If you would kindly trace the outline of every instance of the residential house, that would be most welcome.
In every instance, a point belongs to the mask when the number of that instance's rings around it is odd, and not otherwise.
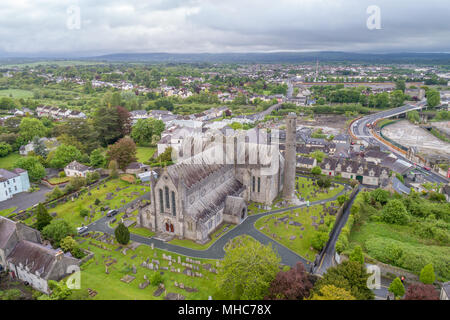
[[[311,169],[317,166],[317,160],[314,158],[299,156],[297,158],[297,167],[309,169]]]
[[[125,172],[128,174],[136,174],[136,175],[141,173],[150,171],[150,166],[142,163],[136,162],[132,162],[126,167]]]
[[[9,171],[5,169],[0,169],[0,202],[12,198],[16,194],[28,191],[30,188],[29,176],[27,171],[19,168]]]
[[[0,217],[0,270],[7,270],[13,279],[18,279],[30,285],[36,290],[48,294],[50,293],[48,285],[49,280],[59,281],[79,268],[80,260],[72,257],[70,253],[66,254],[61,250],[55,250],[41,244],[41,237],[39,231],[31,228],[19,222],[15,222],[4,217]]]
[[[95,171],[92,168],[82,164],[76,161],[74,161],[70,163],[64,168],[64,171],[67,177],[82,177],[86,178],[87,174]]]

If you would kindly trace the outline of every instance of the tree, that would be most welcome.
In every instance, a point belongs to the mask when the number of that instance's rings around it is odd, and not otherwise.
[[[105,166],[106,162],[106,160],[102,153],[102,150],[100,149],[96,149],[91,153],[90,158],[90,166],[94,167],[95,168],[101,168]]]
[[[64,220],[52,220],[50,224],[45,227],[42,231],[42,235],[47,239],[51,241],[53,247],[59,247],[61,240],[68,236],[75,235],[75,230],[69,223]]]
[[[332,285],[346,290],[354,297],[358,300],[365,300],[374,299],[374,294],[367,286],[367,282],[369,275],[366,270],[365,266],[364,266],[358,262],[352,261],[345,261],[334,267],[329,268],[323,276],[322,278],[317,281],[314,287],[314,294],[319,294],[321,288],[326,285]]]
[[[47,132],[47,129],[39,119],[33,118],[23,118],[21,121],[19,128],[19,134],[22,139],[25,143],[30,141],[35,137],[42,137],[46,136]]]
[[[350,292],[342,288],[337,287],[333,285],[324,285],[319,289],[317,293],[313,294],[310,300],[356,300],[355,297],[350,294]]]
[[[4,142],[0,142],[0,157],[4,157],[11,153],[12,151],[12,146]]]
[[[391,283],[388,289],[389,292],[393,293],[395,298],[399,298],[403,296],[405,293],[405,289],[402,282],[401,282],[400,278],[396,277]]]
[[[123,223],[119,223],[118,227],[115,230],[115,235],[117,242],[123,245],[125,245],[129,243],[130,239],[130,233]]]
[[[37,298],[39,299],[37,300],[66,300],[71,296],[72,292],[72,290],[68,288],[64,281],[60,282],[54,281],[55,280],[50,280],[49,279],[48,284],[51,294],[49,295],[43,294]]]
[[[330,187],[331,186],[331,182],[330,178],[326,177],[322,177],[318,179],[317,182],[316,182],[319,187],[325,189]]]
[[[39,203],[36,210],[36,220],[37,218],[36,224],[36,228],[40,231],[42,231],[45,227],[51,223],[52,219],[52,217],[48,212],[45,206],[41,203]]]
[[[312,167],[311,173],[315,175],[320,175],[322,172],[321,168],[317,166],[313,168]]]
[[[414,283],[407,288],[404,300],[439,300],[439,294],[437,290],[435,289],[433,285],[427,284],[418,283]]]
[[[107,160],[110,161],[114,160],[118,162],[117,163],[120,169],[124,170],[129,164],[137,160],[136,155],[136,145],[132,139],[128,137],[125,137],[116,142],[116,143],[108,148],[107,155]]]
[[[125,136],[130,134],[131,130],[131,115],[129,111],[124,108],[120,106],[117,106],[116,109],[118,117],[118,121],[119,129],[121,133],[121,136]]]
[[[389,193],[388,191],[380,188],[377,188],[377,189],[373,191],[370,193],[370,197],[373,205],[375,202],[379,202],[381,205],[385,205],[389,199],[390,194]]]
[[[440,95],[439,91],[432,89],[431,89],[427,91],[426,95],[427,99],[427,103],[429,107],[433,108],[439,105],[440,105],[441,101],[440,99]]]
[[[121,125],[121,121],[117,112],[117,108],[102,106],[94,113],[93,120],[93,124],[98,133],[101,144],[106,147],[108,145],[114,143],[122,137],[123,137]]]
[[[77,161],[81,161],[82,154],[75,146],[62,144],[49,154],[48,161],[49,165],[53,168],[63,168],[71,162],[75,160]]]
[[[158,272],[157,272],[153,274],[150,279],[150,284],[154,286],[159,286],[163,281],[164,280],[162,275]]]
[[[392,92],[390,97],[391,101],[391,107],[397,108],[403,105],[406,98],[405,94],[401,91],[400,90],[396,90]]]
[[[98,132],[94,126],[91,120],[74,118],[76,119],[69,119],[55,127],[53,130],[53,135],[58,137],[58,139],[61,143],[75,146],[81,151],[85,153],[90,154],[94,150],[100,147],[100,138]]]
[[[161,120],[157,120],[152,118],[146,119],[139,119],[135,125],[132,128],[131,136],[136,143],[141,144],[151,144],[154,136],[159,137],[164,130],[165,126]]]
[[[308,297],[311,290],[313,286],[307,273],[302,262],[298,262],[296,266],[292,268],[288,271],[280,271],[270,285],[268,299],[293,300],[302,300]]]
[[[406,85],[405,80],[397,80],[395,83],[396,90],[401,91],[403,93],[404,93],[406,89]]]
[[[435,280],[435,274],[434,269],[432,264],[431,263],[424,266],[420,273],[420,281],[425,284],[433,284]]]
[[[118,178],[118,165],[116,160],[111,160],[113,161],[110,161],[108,169],[110,170],[110,176],[113,180],[114,179]]]
[[[15,162],[14,166],[22,169],[27,170],[29,177],[32,181],[38,181],[42,179],[46,174],[45,168],[42,165],[36,157],[26,157],[20,159]]]
[[[311,157],[317,160],[318,163],[321,163],[326,156],[325,153],[319,150],[317,150],[311,153]]]
[[[346,194],[340,196],[338,196],[337,199],[338,202],[341,207],[346,201],[348,201],[350,199],[348,195]]]
[[[78,243],[70,236],[68,236],[61,240],[60,244],[60,248],[65,252],[71,252],[74,248],[78,247]]]
[[[384,222],[391,224],[406,225],[409,221],[409,215],[407,211],[405,206],[401,200],[394,199],[389,201],[383,209],[381,217]]]
[[[364,265],[364,257],[363,252],[361,246],[357,245],[354,249],[352,253],[350,254],[349,259],[350,261],[354,261],[359,263],[363,265]]]
[[[317,231],[319,232],[315,232],[311,240],[311,244],[313,248],[319,251],[323,249],[327,242],[329,237],[329,234],[325,232],[321,231]]]
[[[226,246],[224,259],[221,264],[217,278],[217,287],[224,298],[236,300],[242,299],[255,300],[260,300],[267,295],[270,285],[275,278],[279,270],[280,258],[270,245],[265,246],[246,235],[235,239]]]
[[[88,210],[84,208],[83,208],[79,210],[79,213],[82,218],[87,217],[89,214],[89,210]]]

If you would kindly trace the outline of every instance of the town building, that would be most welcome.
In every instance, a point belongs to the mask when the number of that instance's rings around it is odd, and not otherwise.
[[[27,171],[20,168],[17,168],[10,171],[5,169],[0,169],[0,202],[12,198],[16,194],[28,191],[30,188],[29,176]]]
[[[92,168],[82,164],[76,161],[74,161],[70,163],[64,168],[64,171],[67,177],[82,177],[86,178],[87,174],[95,171]]]

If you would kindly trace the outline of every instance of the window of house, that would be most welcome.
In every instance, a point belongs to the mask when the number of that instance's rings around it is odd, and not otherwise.
[[[165,187],[165,196],[166,208],[169,209],[170,207],[169,191],[168,187]]]
[[[159,189],[160,205],[160,210],[161,214],[163,212],[164,204],[163,197],[163,193],[162,189]]]
[[[176,216],[176,206],[175,193],[176,192],[172,191],[172,212],[173,216]]]
[[[260,192],[261,180],[260,176],[259,178],[258,176],[258,194]]]
[[[15,191],[17,191],[18,190],[16,185],[15,187]]]
[[[255,178],[253,175],[252,180],[252,191],[255,192]]]
[[[192,222],[187,222],[188,230],[188,231],[192,231],[193,230],[192,226]]]

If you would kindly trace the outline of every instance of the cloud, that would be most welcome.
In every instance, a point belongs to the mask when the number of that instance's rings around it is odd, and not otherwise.
[[[118,52],[227,52],[301,50],[331,50],[381,52],[398,51],[450,51],[450,27],[448,21],[450,10],[447,0],[412,1],[402,0],[233,0],[98,0],[94,2],[89,0],[3,0],[0,9],[0,52],[13,53],[53,53],[72,54],[76,53],[95,54]],[[382,30],[369,30],[366,25],[368,15],[365,11],[370,4],[380,6]],[[80,28],[67,28],[67,20],[74,17],[67,10],[71,5],[80,8]]]

